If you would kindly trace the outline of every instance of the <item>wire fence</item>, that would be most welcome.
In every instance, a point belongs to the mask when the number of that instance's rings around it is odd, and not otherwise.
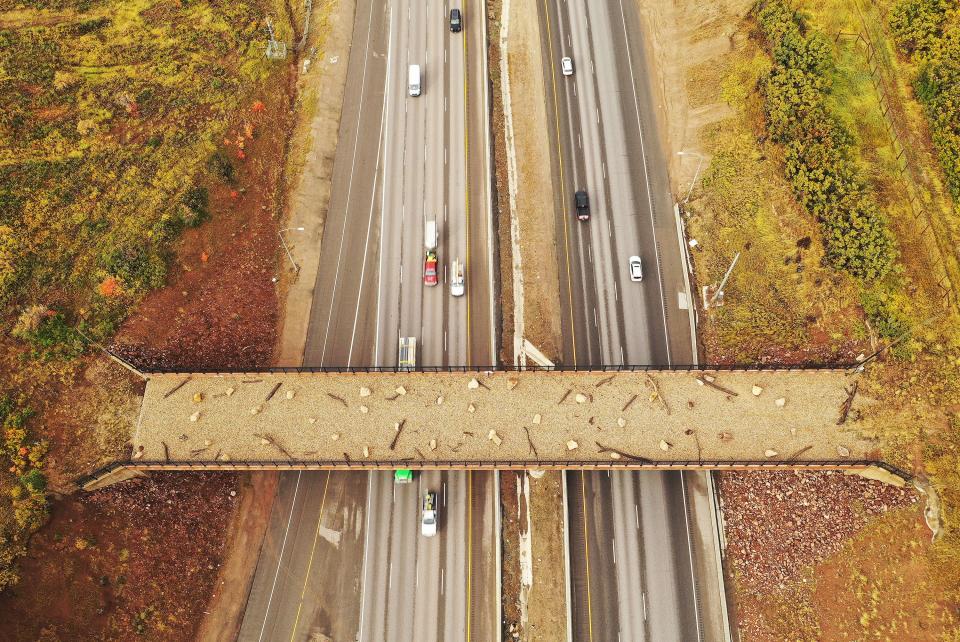
[[[879,460],[818,460],[802,461],[780,460],[677,460],[664,461],[644,460],[547,460],[535,459],[513,460],[269,460],[227,461],[114,461],[75,481],[79,488],[106,478],[120,469],[140,471],[220,472],[260,470],[323,470],[390,471],[400,469],[430,470],[443,469],[461,470],[470,469],[563,469],[586,470],[668,470],[699,469],[728,470],[861,469],[869,467],[879,467],[894,475],[909,481],[913,476],[898,468]]]
[[[852,43],[863,54],[879,104],[885,130],[891,142],[898,178],[904,189],[914,225],[913,231],[926,256],[937,297],[945,309],[956,305],[960,300],[960,260],[956,253],[957,245],[951,237],[951,232],[939,218],[931,215],[939,210],[933,196],[923,180],[922,163],[918,157],[924,146],[915,144],[904,145],[903,140],[911,140],[909,126],[903,123],[898,116],[906,113],[900,97],[891,62],[887,59],[886,50],[876,44],[876,35],[871,33],[870,24],[859,5],[855,3],[863,29],[855,32],[838,31],[834,42],[839,45],[841,39]]]

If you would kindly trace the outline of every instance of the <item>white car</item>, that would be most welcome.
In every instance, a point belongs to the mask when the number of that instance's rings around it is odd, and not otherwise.
[[[463,296],[465,289],[464,274],[463,265],[458,258],[454,260],[451,269],[451,276],[450,287],[451,295],[455,297]]]
[[[629,270],[631,281],[638,282],[642,281],[642,266],[640,256],[631,256],[629,259]]]
[[[561,61],[561,68],[563,76],[569,76],[573,75],[573,65],[571,57],[563,57]]]
[[[431,490],[424,493],[423,504],[421,528],[422,536],[431,537],[437,534],[437,520],[438,516],[437,507],[437,494]]]

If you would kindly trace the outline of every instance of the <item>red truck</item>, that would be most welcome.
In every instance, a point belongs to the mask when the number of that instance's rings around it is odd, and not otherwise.
[[[425,254],[424,267],[424,284],[428,286],[436,286],[438,283],[437,269],[438,261],[437,254],[432,250],[427,250]]]

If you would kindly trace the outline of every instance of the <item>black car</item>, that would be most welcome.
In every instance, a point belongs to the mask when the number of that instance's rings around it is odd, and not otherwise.
[[[462,18],[460,9],[455,8],[450,10],[450,28],[451,32],[460,32],[462,28]]]
[[[582,190],[575,193],[575,204],[577,212],[577,218],[581,221],[587,221],[590,217],[589,200],[587,192]]]

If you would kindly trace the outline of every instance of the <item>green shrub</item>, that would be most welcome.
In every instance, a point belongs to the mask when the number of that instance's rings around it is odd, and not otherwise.
[[[160,287],[164,284],[166,273],[166,262],[150,248],[142,246],[127,246],[115,249],[106,255],[103,260],[103,266],[108,273],[120,279],[128,290],[143,292]]]
[[[17,268],[20,255],[20,242],[11,226],[0,224],[0,300],[4,299],[17,279]]]
[[[938,39],[942,36],[946,13],[950,6],[949,0],[901,0],[890,11],[889,23],[898,47],[909,55],[926,55],[936,46]]]
[[[23,544],[31,534],[41,527],[48,517],[48,504],[45,493],[47,485],[46,476],[40,471],[48,445],[42,441],[29,446],[26,423],[33,414],[29,408],[24,406],[10,394],[1,394],[0,399],[0,424],[3,428],[3,453],[16,477],[16,483],[11,486],[8,492],[13,511],[13,520],[0,525],[0,592],[19,581],[15,560],[27,552]]]
[[[923,106],[940,162],[944,170],[950,190],[954,198],[960,200],[960,11],[955,3],[948,0],[900,0],[891,11],[889,23],[899,49],[919,63],[919,70],[914,81],[915,94]]]
[[[83,21],[75,25],[70,26],[66,30],[70,35],[81,36],[100,30],[108,26],[112,23],[112,19],[105,17],[101,17]]]
[[[188,210],[183,217],[184,224],[188,227],[197,227],[210,218],[209,207],[209,193],[206,187],[196,186],[189,189],[184,196],[182,200],[183,204]]]
[[[898,309],[889,296],[885,293],[874,290],[865,290],[861,295],[861,303],[865,313],[876,333],[882,338],[892,341],[911,331],[911,323],[904,313]]]
[[[0,532],[0,593],[6,588],[14,585],[19,582],[20,577],[16,567],[16,559],[22,556],[26,553],[26,548],[22,543],[14,539],[8,534]]]
[[[869,281],[880,279],[890,271],[894,255],[893,244],[885,221],[851,157],[852,135],[827,109],[826,98],[830,88],[830,76],[834,66],[828,42],[818,33],[807,34],[801,19],[781,0],[771,0],[758,5],[756,13],[758,22],[769,43],[774,64],[762,85],[767,129],[774,142],[784,146],[785,172],[799,201],[821,223],[828,259],[834,267],[845,270],[858,278]]]
[[[19,477],[19,483],[32,493],[42,493],[45,491],[47,484],[46,478],[42,471],[34,468]]]
[[[212,154],[208,160],[208,167],[213,174],[226,183],[233,183],[235,179],[235,168],[228,156],[222,149],[219,149]]]
[[[59,313],[53,313],[44,316],[39,322],[38,327],[32,329],[26,328],[17,330],[15,336],[26,342],[31,348],[30,357],[44,361],[61,360],[71,360],[81,355],[85,348],[85,342],[81,335],[68,323],[63,315]]]

